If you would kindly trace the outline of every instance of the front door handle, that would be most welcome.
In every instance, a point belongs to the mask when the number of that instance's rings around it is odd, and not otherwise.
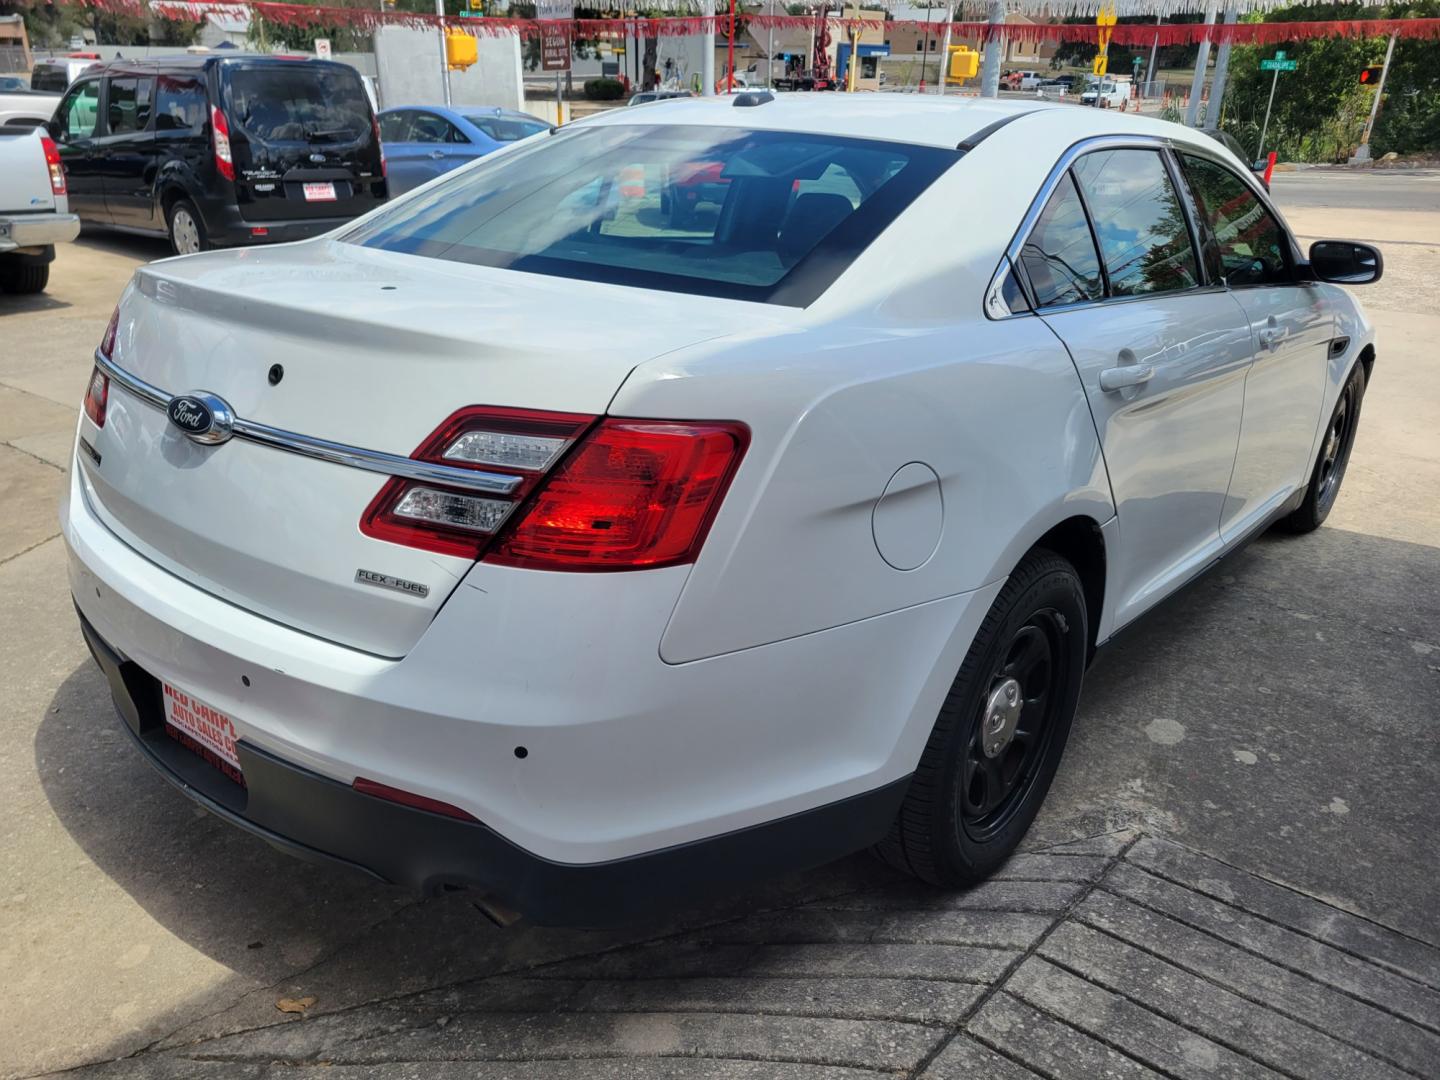
[[[438,150],[434,150],[429,153],[429,157],[435,160],[439,160],[444,157],[444,153]]]
[[[1124,365],[1100,371],[1099,382],[1100,388],[1106,392],[1114,392],[1139,386],[1149,381],[1155,375],[1154,366]]]
[[[1283,334],[1278,330],[1266,329],[1259,332],[1257,336],[1261,347],[1268,350],[1273,351],[1277,348]]]

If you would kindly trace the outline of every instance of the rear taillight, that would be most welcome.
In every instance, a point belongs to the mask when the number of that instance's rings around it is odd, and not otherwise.
[[[48,170],[53,195],[62,196],[67,194],[67,188],[66,179],[58,149],[53,140],[47,134],[41,134],[41,141]]]
[[[98,427],[103,427],[105,423],[108,398],[108,377],[97,368],[92,371],[92,376],[84,398],[83,406],[86,416]]]
[[[743,425],[724,423],[684,423],[610,419],[598,426],[545,482],[523,513],[485,557],[487,562],[538,569],[588,571],[652,568],[694,561],[748,443],[748,430]]]
[[[445,421],[411,456],[420,461],[519,477],[521,481],[509,495],[492,495],[427,483],[392,479],[381,490],[361,518],[361,532],[375,538],[447,554],[476,559],[517,505],[531,492],[547,470],[595,420],[592,416],[518,409],[473,407],[460,410]]]
[[[236,177],[231,148],[228,124],[223,113],[218,107],[212,106],[211,111],[212,135],[215,166],[223,178],[234,181]]]
[[[520,477],[521,482],[510,495],[493,495],[426,482],[391,479],[363,514],[360,526],[365,535],[423,549],[531,569],[598,571],[651,568],[694,561],[748,443],[748,428],[736,423],[676,422],[610,418],[597,423],[588,416],[498,408],[470,408],[453,415],[411,456],[419,460]]]
[[[378,122],[378,118],[372,117],[372,129],[375,143],[380,155],[380,170],[382,178],[387,176],[387,165],[383,142],[381,138],[380,129]]]
[[[97,427],[104,427],[108,400],[109,378],[97,367],[92,372],[92,376],[85,393],[83,403],[83,411]],[[108,323],[98,350],[107,360],[112,357],[118,330],[119,310],[118,305]]]

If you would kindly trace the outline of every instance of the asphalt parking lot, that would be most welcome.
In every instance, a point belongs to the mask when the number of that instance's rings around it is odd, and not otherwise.
[[[0,1077],[26,1077],[70,1069],[102,1077],[737,1077],[749,1080],[854,1080],[878,1074],[939,1078],[1437,1077],[1440,1069],[1440,488],[1440,307],[1440,171],[1277,173],[1275,196],[1303,241],[1330,235],[1377,242],[1386,256],[1386,280],[1361,294],[1379,330],[1378,358],[1345,488],[1325,528],[1306,538],[1264,536],[1119,640],[1092,668],[1060,778],[1030,839],[998,880],[962,895],[937,895],[860,856],[618,931],[591,932],[493,926],[463,893],[423,901],[339,871],[297,863],[203,813],[155,776],[117,729],[104,683],[81,642],[68,595],[55,508],[92,352],[132,267],[166,253],[162,243],[96,234],[60,251],[46,296],[0,300],[0,772]]]

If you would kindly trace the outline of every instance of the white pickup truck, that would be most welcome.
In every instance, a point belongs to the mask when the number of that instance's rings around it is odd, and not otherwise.
[[[29,127],[42,126],[51,118],[61,98],[60,94],[21,89],[9,91],[0,90],[0,126]]]
[[[47,286],[55,244],[74,240],[80,230],[79,216],[69,213],[66,180],[57,148],[43,128],[0,127],[0,290],[13,293],[40,293]]]

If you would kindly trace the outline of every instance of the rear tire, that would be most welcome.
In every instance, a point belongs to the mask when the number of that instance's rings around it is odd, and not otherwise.
[[[48,285],[50,269],[49,264],[22,264],[0,268],[0,286],[7,292],[24,295],[42,293]]]
[[[168,230],[173,251],[178,255],[190,254],[208,250],[210,246],[201,215],[192,203],[187,200],[179,199],[170,207],[167,216]]]
[[[1010,856],[1034,820],[1059,765],[1079,699],[1088,643],[1087,613],[1081,579],[1067,559],[1038,548],[1027,555],[1001,589],[975,637],[941,709],[895,824],[876,850],[886,862],[929,883],[945,887],[967,886],[986,878]]]
[[[1278,523],[1283,530],[1297,534],[1304,534],[1315,530],[1324,522],[1335,503],[1346,471],[1358,426],[1361,406],[1367,383],[1364,364],[1356,363],[1329,418],[1303,500],[1299,507]]]

